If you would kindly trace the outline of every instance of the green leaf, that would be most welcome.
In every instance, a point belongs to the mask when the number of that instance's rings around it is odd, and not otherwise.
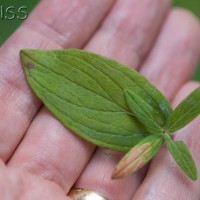
[[[121,160],[118,164],[114,172],[112,177],[113,179],[122,178],[127,176],[135,172],[143,166],[150,160],[151,160],[153,156],[157,153],[161,146],[163,142],[163,138],[162,136],[154,135],[150,135],[144,139],[132,148]]]
[[[48,109],[68,128],[87,140],[91,141],[96,145],[116,150],[126,152],[143,138],[147,136],[148,132],[144,126],[133,116],[128,107],[124,95],[124,89],[129,89],[133,90],[151,106],[155,109],[156,122],[161,126],[165,125],[168,118],[172,111],[170,104],[160,92],[141,75],[135,71],[125,66],[105,57],[85,51],[73,49],[65,50],[50,50],[46,51],[27,49],[20,52],[21,60],[28,82],[36,94],[43,102]]]
[[[194,161],[191,154],[190,154],[189,150],[185,144],[181,141],[175,142],[172,140],[171,139],[169,135],[165,134],[165,140],[168,148],[171,154],[179,166],[185,173],[188,176],[193,180],[197,180],[198,176],[197,173],[197,169]]]
[[[169,118],[167,123],[166,128],[168,132],[173,132],[178,130],[184,127],[196,117],[200,114],[200,87],[197,88],[179,104],[176,108],[172,114]]]
[[[139,121],[146,126],[151,133],[154,134],[159,133],[157,134],[162,134],[162,130],[160,126],[157,124],[156,119],[157,116],[154,109],[148,104],[139,96],[133,91],[132,91],[128,89],[126,90],[125,91],[125,97],[128,105],[130,109],[134,114]]]

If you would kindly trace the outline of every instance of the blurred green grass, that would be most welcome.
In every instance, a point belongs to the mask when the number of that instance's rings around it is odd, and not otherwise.
[[[18,19],[8,20],[2,20],[0,17],[0,27],[1,31],[0,36],[0,45],[11,35],[20,24],[22,21]],[[175,0],[173,4],[173,6],[178,7],[182,7],[187,9],[191,11],[200,19],[200,0]],[[27,8],[27,12],[30,13],[33,8],[39,1],[40,0],[28,0],[30,1],[24,0],[17,1],[15,0],[4,0],[0,2],[0,6],[8,7],[9,6],[14,6],[17,8],[19,8],[21,6],[26,6]],[[197,71],[194,76],[194,80],[196,80],[200,81],[200,66],[199,64]]]
[[[187,9],[191,11],[200,19],[200,0],[175,0],[174,2],[174,6],[177,7],[182,7]],[[200,63],[197,68],[197,70],[193,78],[195,80],[196,80],[200,81]]]
[[[23,21],[16,18],[12,20],[1,19],[0,17],[0,46],[15,30]],[[16,10],[17,9],[21,6],[26,6],[27,8],[27,12],[30,13],[33,8],[39,1],[37,0],[28,0],[30,1],[24,0],[17,1],[15,0],[1,0],[0,2],[0,6],[4,6],[2,7],[6,8],[10,6],[14,6]]]

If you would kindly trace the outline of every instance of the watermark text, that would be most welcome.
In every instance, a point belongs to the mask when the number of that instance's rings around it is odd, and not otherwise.
[[[1,5],[0,8],[0,19],[3,20],[14,20],[12,19],[25,20],[28,16],[28,10],[26,6],[14,7],[16,6],[8,6],[6,7]]]

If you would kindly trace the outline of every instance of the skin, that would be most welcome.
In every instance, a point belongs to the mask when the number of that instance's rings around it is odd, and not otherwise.
[[[170,0],[161,1],[157,0],[146,1],[134,0],[52,0],[42,0],[25,22],[6,42],[0,49],[0,129],[0,157],[2,161],[0,165],[0,188],[1,198],[5,200],[23,200],[56,199],[60,200],[69,199],[66,195],[73,186],[97,191],[111,200],[147,200],[151,199],[158,200],[178,199],[185,200],[198,200],[200,195],[200,179],[193,183],[182,173],[173,160],[164,146],[155,157],[149,166],[126,178],[118,180],[111,180],[112,172],[122,155],[112,151],[98,148],[75,135],[61,125],[41,104],[27,85],[19,60],[19,50],[23,48],[55,49],[68,48],[83,48],[115,59],[136,69],[146,76],[150,81],[158,87],[171,102],[175,106],[188,94],[200,84],[189,81],[194,71],[200,55],[200,28],[199,23],[195,17],[187,11],[183,10],[170,8]],[[196,162],[199,173],[200,171],[200,159],[199,155],[200,147],[200,118],[198,117],[189,125],[174,135],[175,140],[181,140],[185,141],[192,153]]]

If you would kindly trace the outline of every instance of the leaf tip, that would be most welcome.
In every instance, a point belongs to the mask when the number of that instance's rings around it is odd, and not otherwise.
[[[112,175],[111,178],[112,179],[119,179],[123,178],[123,177],[119,175],[117,171],[115,170]]]
[[[21,49],[19,53],[20,54],[20,58],[23,58],[24,57],[32,54],[32,49]]]
[[[27,70],[31,70],[31,69],[35,68],[35,66],[34,61],[33,63],[29,57],[31,57],[33,55],[33,51],[30,49],[21,49],[20,52],[20,59],[22,66],[26,73]]]
[[[125,177],[131,174],[129,173],[127,173],[120,168],[122,167],[119,167],[119,164],[115,169],[113,173],[111,178],[114,179],[120,179]]]
[[[25,51],[25,49],[20,49],[20,52],[19,53],[21,57],[24,53]]]
[[[131,91],[131,90],[126,88],[125,90],[124,88],[124,94],[126,95],[130,95]]]
[[[130,96],[132,96],[132,92],[133,93],[130,89],[124,89],[124,96],[128,104]]]
[[[193,175],[189,177],[194,181],[195,181],[199,178],[198,177],[197,167],[195,173],[191,174]],[[196,168],[196,165],[195,166]]]

